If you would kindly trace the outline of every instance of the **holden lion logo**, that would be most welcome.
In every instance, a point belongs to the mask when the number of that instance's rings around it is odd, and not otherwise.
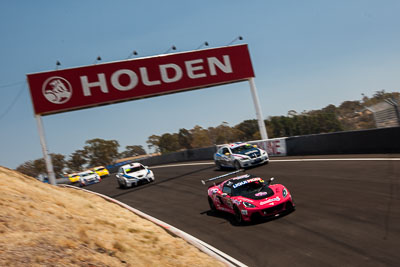
[[[70,84],[66,79],[59,77],[52,77],[48,79],[47,79],[43,85],[42,90],[43,94],[48,101],[55,104],[61,104],[65,103],[70,100],[70,99],[72,95],[72,88]]]

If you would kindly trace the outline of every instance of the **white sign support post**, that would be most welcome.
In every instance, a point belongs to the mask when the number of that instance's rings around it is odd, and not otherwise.
[[[35,116],[37,123],[40,140],[43,154],[45,162],[48,175],[48,179],[50,183],[50,184],[55,185],[57,184],[53,167],[52,162],[49,156],[46,144],[44,133],[41,116],[39,115],[35,115]]]
[[[256,115],[258,122],[259,129],[261,137],[262,140],[266,140],[269,138],[268,137],[264,121],[258,96],[254,80],[254,78],[249,78],[251,79],[248,79],[250,86],[251,91],[254,104],[256,112]]]

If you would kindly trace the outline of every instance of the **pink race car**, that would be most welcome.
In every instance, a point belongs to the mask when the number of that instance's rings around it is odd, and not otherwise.
[[[292,197],[288,189],[284,186],[280,184],[272,184],[274,177],[266,181],[259,177],[248,174],[242,175],[227,179],[219,183],[216,183],[208,188],[208,201],[212,211],[223,211],[233,214],[237,223],[249,222],[261,218],[278,216],[284,213],[288,213],[295,210],[295,205]],[[202,182],[204,185],[209,182],[239,173],[244,170],[240,170],[212,178]]]

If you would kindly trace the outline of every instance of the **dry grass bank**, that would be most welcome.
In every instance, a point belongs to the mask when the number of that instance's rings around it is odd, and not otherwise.
[[[68,188],[61,188],[42,183],[33,178],[0,166],[0,266],[225,266],[183,240],[169,235],[165,230],[117,205],[108,202],[97,196],[81,191]]]

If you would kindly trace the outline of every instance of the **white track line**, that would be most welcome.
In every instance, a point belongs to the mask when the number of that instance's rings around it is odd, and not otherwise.
[[[400,158],[330,158],[332,159],[326,158],[327,159],[321,158],[317,158],[313,159],[276,159],[268,161],[271,163],[282,162],[311,162],[330,161],[400,161]],[[152,169],[160,168],[175,167],[186,166],[207,165],[212,165],[216,164],[212,161],[207,161],[209,162],[203,162],[175,164],[164,165],[160,165],[149,167]]]
[[[331,159],[290,159],[274,160],[270,160],[270,162],[293,162],[312,161],[400,161],[400,158],[333,158]]]
[[[148,220],[163,228],[167,231],[185,240],[192,245],[196,247],[203,252],[230,267],[246,267],[248,266],[225,253],[210,245],[179,229],[145,213],[126,204],[117,200],[107,196],[99,193],[74,186],[68,185],[59,185],[60,187],[64,187],[71,188],[87,192],[101,197],[106,200],[114,203],[134,213],[139,216]]]

